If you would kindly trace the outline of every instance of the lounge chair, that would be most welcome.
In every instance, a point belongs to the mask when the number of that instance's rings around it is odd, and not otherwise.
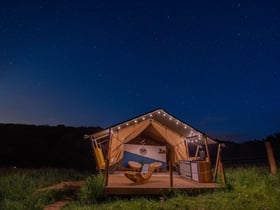
[[[144,164],[142,168],[141,172],[136,172],[128,171],[124,173],[125,176],[132,181],[138,184],[143,184],[148,182],[151,177],[154,170],[153,166],[152,166],[148,164]]]

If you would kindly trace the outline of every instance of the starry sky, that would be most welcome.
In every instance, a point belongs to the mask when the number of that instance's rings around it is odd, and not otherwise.
[[[17,123],[41,125],[90,126],[107,127],[156,109],[161,108],[183,121],[215,138],[239,142],[256,139],[260,140],[280,130],[280,5],[279,1],[239,1],[231,0],[209,1],[189,0],[191,1],[141,0],[125,1],[105,0],[57,1],[37,0],[32,1],[2,0],[0,4],[0,123]]]

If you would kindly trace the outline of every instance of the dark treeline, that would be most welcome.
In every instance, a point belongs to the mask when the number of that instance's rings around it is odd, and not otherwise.
[[[267,165],[268,163],[267,152],[265,146],[264,141],[269,141],[271,144],[273,150],[274,156],[279,166],[280,160],[280,133],[278,132],[276,133],[271,135],[262,140],[256,140],[248,141],[243,143],[229,142],[222,142],[224,143],[224,147],[222,149],[222,160],[225,165]]]
[[[25,167],[32,168],[49,167],[70,168],[95,171],[95,161],[93,157],[90,142],[83,139],[84,134],[89,134],[102,129],[99,127],[67,127],[62,125],[56,126],[42,126],[15,124],[0,124],[0,167]],[[265,140],[270,141],[274,152],[275,157],[279,164],[280,156],[280,133],[276,133],[262,140],[255,140],[242,143],[230,142],[223,142],[225,146],[222,149],[222,160],[225,165],[268,164],[266,150],[264,144]],[[212,159],[216,159],[214,155]]]
[[[48,167],[71,168],[82,170],[95,170],[95,161],[92,155],[92,149],[89,141],[83,140],[83,135],[91,133],[101,129],[97,127],[67,127],[62,125],[56,126],[38,126],[32,125],[10,124],[0,124],[0,167],[18,167],[31,168]]]

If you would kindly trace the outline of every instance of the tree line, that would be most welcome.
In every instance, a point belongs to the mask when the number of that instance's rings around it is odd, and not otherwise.
[[[102,129],[98,127],[67,127],[63,125],[53,126],[40,126],[16,124],[0,124],[0,167],[25,167],[32,168],[49,167],[70,168],[74,168],[80,170],[95,170],[95,161],[92,154],[92,150],[90,142],[83,139],[83,135],[87,133],[92,133]]]
[[[95,170],[96,166],[91,145],[89,141],[83,139],[84,134],[89,134],[103,129],[99,127],[68,127],[63,125],[53,126],[43,126],[16,124],[0,124],[0,167],[23,167],[34,168],[47,167],[70,168],[81,170]],[[222,150],[222,162],[228,163],[243,164],[250,161],[253,163],[267,161],[264,141],[270,141],[273,149],[276,160],[280,161],[280,132],[273,134],[262,140],[254,140],[242,143],[230,142],[221,142],[225,145]]]

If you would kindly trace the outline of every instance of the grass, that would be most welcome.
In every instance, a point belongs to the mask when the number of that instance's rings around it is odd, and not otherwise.
[[[0,169],[0,210],[36,210],[43,209],[44,206],[57,200],[61,198],[62,195],[60,191],[53,190],[46,192],[38,193],[34,193],[37,189],[58,183],[63,181],[70,180],[78,180],[83,179],[89,174],[83,174],[73,170],[61,169],[51,169],[47,168],[43,169],[14,169],[12,168],[8,169]]]
[[[213,192],[202,193],[198,195],[193,195],[183,192],[172,190],[169,195],[165,195],[149,197],[138,196],[125,198],[121,197],[104,197],[103,190],[104,176],[101,174],[91,176],[87,173],[80,173],[74,170],[52,169],[0,169],[0,210],[36,210],[42,209],[46,205],[60,199],[64,193],[56,190],[39,193],[34,193],[37,189],[41,188],[64,181],[78,180],[85,179],[87,184],[81,188],[76,200],[69,203],[63,210],[75,210],[114,209],[133,210],[142,209],[165,210],[225,210],[251,210],[249,209],[269,210],[280,209],[280,205],[279,201],[280,195],[280,175],[279,171],[276,175],[271,175],[269,169],[265,167],[248,167],[246,168],[241,167],[237,168],[226,168],[227,185],[223,188],[214,190]]]
[[[111,197],[96,204],[88,204],[85,202],[78,201],[72,202],[70,204],[63,208],[63,210],[89,210],[102,209],[106,210],[112,209],[135,210],[139,209],[178,210],[220,210],[248,210],[252,209],[269,210],[276,210],[280,209],[280,205],[279,201],[280,195],[280,174],[271,175],[268,168],[262,167],[253,167],[245,168],[239,167],[241,168],[230,168],[226,170],[227,185],[223,188],[217,189],[213,192],[210,192],[197,195],[192,195],[174,190],[169,196],[147,197],[131,197],[126,199],[115,197]]]

